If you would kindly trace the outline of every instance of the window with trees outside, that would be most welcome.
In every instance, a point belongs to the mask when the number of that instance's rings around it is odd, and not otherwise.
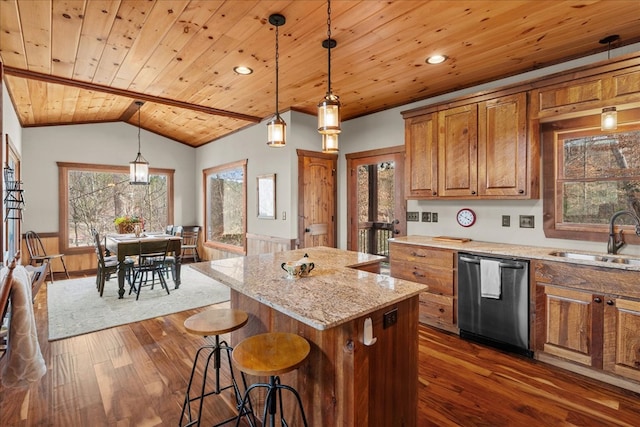
[[[92,228],[96,229],[102,236],[118,232],[115,222],[116,218],[135,218],[141,222],[144,230],[151,231],[163,231],[167,224],[173,222],[173,182],[174,170],[150,168],[150,185],[129,185],[129,167],[66,163],[59,162],[60,213],[61,223],[60,229],[62,249],[68,251],[93,247]]]
[[[205,245],[234,253],[244,253],[246,248],[246,171],[247,159],[236,162],[218,166],[203,171],[205,194],[205,202],[206,216],[205,220],[206,238]]]
[[[550,124],[543,127],[544,170],[545,206],[545,233],[549,237],[599,241],[606,241],[604,234],[608,234],[611,217],[617,211],[626,210],[640,215],[640,123],[619,125],[616,131],[602,131],[588,126],[584,119],[574,119],[561,123]],[[616,220],[616,226],[633,225],[632,220],[625,215]],[[634,240],[633,231],[625,236]]]

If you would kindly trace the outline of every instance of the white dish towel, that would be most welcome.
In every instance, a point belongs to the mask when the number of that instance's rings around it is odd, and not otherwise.
[[[500,261],[487,259],[481,259],[480,262],[481,284],[481,297],[486,298],[500,299],[501,295],[501,284]]]

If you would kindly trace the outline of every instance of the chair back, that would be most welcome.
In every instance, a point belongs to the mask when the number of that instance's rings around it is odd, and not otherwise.
[[[94,238],[94,247],[98,262],[100,268],[105,266],[105,260],[104,253],[101,242],[101,238],[99,233],[96,229],[92,228],[91,232]]]
[[[193,247],[197,246],[200,230],[200,226],[191,226],[189,227],[184,227],[181,235],[182,239],[182,246]]]
[[[31,259],[38,258],[46,257],[47,255],[42,242],[39,236],[36,232],[32,231],[27,231],[25,234],[26,245]]]
[[[169,239],[151,239],[149,240],[141,240],[138,244],[138,268],[148,268],[150,269],[158,267],[164,268],[168,250],[169,243]]]
[[[165,229],[165,234],[170,235],[174,234],[173,233],[174,225],[167,225]]]

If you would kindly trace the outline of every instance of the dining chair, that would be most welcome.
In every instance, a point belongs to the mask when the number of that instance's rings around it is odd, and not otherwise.
[[[165,229],[165,234],[170,235],[174,234],[173,233],[173,228],[175,227],[171,224],[172,225],[167,225]]]
[[[151,239],[149,240],[142,240],[138,242],[138,258],[137,262],[133,267],[133,281],[130,288],[129,294],[135,290],[136,292],[136,300],[139,300],[140,291],[143,286],[149,286],[153,289],[156,275],[158,276],[161,286],[166,290],[167,294],[170,294],[164,275],[166,267],[166,260],[169,244],[169,240],[165,239],[159,239],[157,240]],[[148,279],[151,274],[151,280]]]
[[[200,232],[200,226],[191,226],[187,227],[183,227],[182,236],[182,242],[181,247],[182,251],[181,255],[184,262],[185,257],[189,257],[193,259],[195,263],[200,261],[199,253],[197,249],[199,236]]]
[[[99,232],[93,228],[91,231],[94,239],[94,245],[97,261],[96,285],[100,296],[103,297],[105,282],[109,280],[112,274],[117,274],[119,267],[119,261],[117,260],[117,256],[106,256],[105,250],[102,245],[102,241]],[[126,270],[126,277],[131,285],[131,269],[134,263],[134,259],[127,257],[124,261],[124,267]]]
[[[54,278],[54,273],[51,262],[57,259],[62,263],[67,279],[70,278],[64,259],[64,254],[47,254],[43,244],[38,234],[33,231],[26,231],[25,236],[26,244],[30,257],[29,263],[34,266],[38,266],[45,262],[49,263],[49,270],[50,280],[53,284]]]

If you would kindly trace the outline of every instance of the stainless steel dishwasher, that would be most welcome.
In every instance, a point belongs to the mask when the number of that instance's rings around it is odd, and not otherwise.
[[[463,253],[458,254],[458,323],[461,338],[473,340],[531,357],[532,353],[529,348],[529,260],[489,257]],[[481,293],[481,262],[488,260],[485,264],[493,264],[497,270],[493,278],[499,289],[499,296],[483,297]],[[484,278],[489,281],[485,273]]]

